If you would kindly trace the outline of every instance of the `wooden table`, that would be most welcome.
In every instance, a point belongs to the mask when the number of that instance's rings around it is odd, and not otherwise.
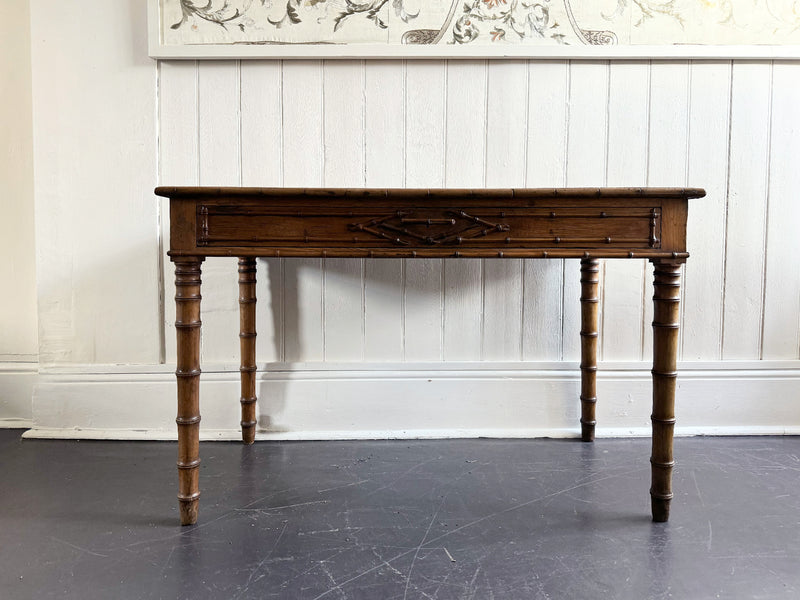
[[[197,522],[199,491],[199,423],[201,262],[207,257],[234,256],[239,258],[242,435],[245,443],[253,443],[256,425],[255,289],[256,257],[438,258],[579,258],[581,262],[581,438],[588,442],[594,440],[598,325],[598,275],[600,258],[645,259],[654,263],[652,466],[651,502],[653,521],[667,521],[672,494],[671,484],[681,264],[687,260],[686,243],[687,200],[706,195],[703,189],[645,188],[470,190],[228,188],[160,187],[154,193],[170,199],[170,256],[175,265],[176,295],[179,505],[182,525]]]

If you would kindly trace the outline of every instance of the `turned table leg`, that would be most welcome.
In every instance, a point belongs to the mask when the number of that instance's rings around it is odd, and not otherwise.
[[[663,260],[653,260],[654,274],[653,364],[652,375],[653,397],[652,426],[652,454],[651,458],[652,484],[650,489],[653,521],[666,522],[669,517],[670,502],[673,496],[671,483],[673,464],[673,436],[675,421],[674,409],[677,373],[677,353],[679,325],[680,279],[680,263]]]
[[[173,258],[175,264],[177,357],[177,393],[178,407],[177,414],[178,444],[179,504],[181,525],[195,524],[198,515],[199,491],[199,426],[201,417],[199,411],[200,353],[201,322],[200,318],[201,288],[201,258]]]
[[[255,258],[239,258],[238,266],[239,280],[240,328],[240,341],[241,363],[240,369],[241,385],[241,418],[242,438],[245,445],[254,443],[256,424],[256,368],[256,273],[257,267]]]
[[[580,422],[581,426],[582,440],[588,442],[593,441],[595,436],[595,406],[597,401],[596,392],[597,351],[598,329],[598,299],[599,259],[583,258],[581,262],[581,365],[581,392],[580,397],[582,409]]]

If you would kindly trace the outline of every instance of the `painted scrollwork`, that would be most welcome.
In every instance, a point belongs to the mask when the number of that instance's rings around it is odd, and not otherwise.
[[[508,41],[509,36],[519,40],[535,37],[551,39],[558,43],[563,43],[565,36],[561,31],[558,22],[550,20],[550,9],[545,2],[527,2],[523,0],[473,0],[465,5],[463,13],[457,20],[453,29],[453,43],[464,44],[475,40],[488,30],[488,34],[493,42]]]
[[[617,44],[617,37],[615,33],[611,31],[593,30],[583,29],[578,23],[570,4],[570,0],[564,0],[568,19],[574,32],[582,43],[589,45],[613,45]],[[625,3],[628,0],[618,0]]]
[[[440,36],[440,30],[424,29],[419,29],[417,30],[411,30],[404,33],[401,39],[403,44],[433,44],[437,43]]]
[[[319,23],[327,21],[332,24],[332,31],[337,32],[349,18],[360,15],[381,29],[387,29],[387,13],[389,0],[368,0],[361,2],[350,0],[286,0],[285,4],[275,3],[271,0],[178,0],[181,8],[181,20],[171,25],[171,29],[179,29],[188,24],[192,29],[196,29],[198,22],[212,23],[226,30],[230,27],[235,27],[244,32],[261,28],[267,25],[277,29],[303,23],[311,18]],[[391,9],[400,21],[407,23],[419,15],[406,10],[406,0],[391,0]],[[258,19],[254,16],[256,8],[268,10],[266,19]]]
[[[611,45],[617,43],[617,36],[613,31],[583,29],[576,20],[569,0],[559,2],[528,0],[469,0],[462,6],[461,0],[453,0],[448,14],[440,30],[412,30],[405,33],[402,42],[408,44],[434,44],[439,42],[452,23],[452,44],[467,44],[478,41],[499,42],[519,42],[538,39],[547,39],[556,44],[568,44],[572,41],[590,45]],[[562,28],[557,17],[558,13],[564,16],[572,31]],[[454,16],[459,5],[463,9],[458,19]]]
[[[188,28],[194,31],[203,23],[215,25],[226,31],[237,30],[245,34],[267,28],[276,30],[300,25],[308,21],[329,25],[331,34],[338,32],[352,18],[361,17],[380,29],[388,29],[389,10],[399,22],[409,23],[420,15],[421,8],[415,12],[408,9],[406,0],[284,0],[240,0],[175,0],[180,6],[181,18],[170,26],[174,30]],[[553,6],[560,4],[551,0],[466,0],[452,0],[449,10],[440,29],[419,29],[406,31],[401,38],[403,44],[434,44],[442,42],[447,31],[452,35],[448,43],[465,44],[484,38],[491,42],[511,42],[535,38],[551,40],[556,43],[568,43],[566,33],[557,19],[553,17]],[[561,0],[569,23],[582,43],[602,45],[616,43],[616,36],[611,31],[590,31],[581,29],[575,20],[568,0]],[[619,0],[623,10],[629,0]],[[639,3],[654,0],[630,0]]]
[[[195,19],[215,24],[225,29],[230,24],[235,24],[243,31],[245,26],[244,15],[250,8],[252,1],[246,3],[241,7],[237,7],[227,0],[217,4],[213,0],[209,0],[205,3],[197,3],[192,0],[179,0],[182,17],[179,21],[171,25],[171,29],[179,29],[189,22],[196,29]]]
[[[383,0],[150,0],[161,8],[161,45],[168,46],[233,44],[272,44],[471,45],[569,45],[606,46],[620,43],[625,45],[758,44],[800,44],[800,0],[602,0]]]

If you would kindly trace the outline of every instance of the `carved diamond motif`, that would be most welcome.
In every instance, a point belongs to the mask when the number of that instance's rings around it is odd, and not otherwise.
[[[463,211],[443,211],[436,214],[419,214],[414,211],[398,211],[391,214],[348,225],[351,231],[365,232],[401,246],[424,245],[434,246],[439,245],[458,245],[464,240],[484,236],[494,232],[504,232],[509,230],[509,226],[501,223],[495,223],[470,215]]]

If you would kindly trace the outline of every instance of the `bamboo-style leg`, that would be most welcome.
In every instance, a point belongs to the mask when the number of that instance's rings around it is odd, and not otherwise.
[[[582,440],[588,442],[594,441],[595,433],[595,406],[597,401],[596,392],[597,351],[598,329],[598,299],[599,259],[583,258],[581,262],[581,362],[580,366],[581,372],[581,426]]]
[[[179,502],[181,525],[193,525],[197,521],[199,498],[199,426],[200,422],[199,403],[201,322],[200,318],[201,288],[201,265],[203,258],[173,258],[175,263],[177,356],[177,393],[178,407],[177,414],[178,444]]]
[[[239,280],[240,328],[240,341],[241,363],[240,369],[241,385],[241,415],[242,439],[245,444],[252,444],[255,438],[256,420],[256,321],[256,258],[239,258],[238,266]]]
[[[677,352],[679,327],[680,277],[680,262],[653,260],[654,270],[653,366],[652,373],[653,399],[652,426],[652,445],[651,468],[652,472],[651,499],[653,521],[666,522],[669,517],[670,502],[673,496],[671,483],[673,464],[673,436],[675,421],[674,409],[677,371]]]

